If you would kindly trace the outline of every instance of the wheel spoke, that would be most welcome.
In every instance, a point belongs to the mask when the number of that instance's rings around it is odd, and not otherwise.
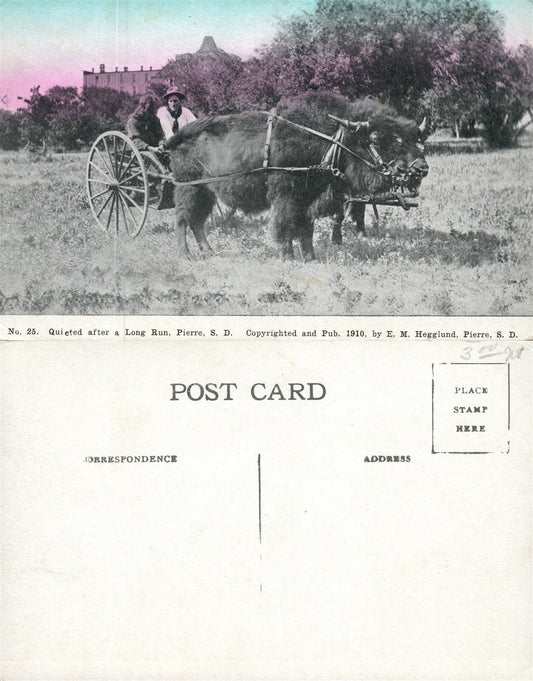
[[[118,164],[117,143],[117,138],[113,136],[113,154],[115,170],[115,176],[118,177]]]
[[[103,140],[106,151],[109,159],[111,163],[111,167],[113,167],[114,163],[114,161],[108,146],[106,138],[104,136]],[[116,177],[116,168],[115,171],[114,177]]]
[[[119,164],[118,166],[117,177],[119,181],[122,176],[122,168],[125,152],[127,147],[126,143],[123,139],[123,145],[120,158]]]
[[[116,195],[115,193],[112,193],[112,201],[106,225],[106,231],[110,230],[109,229],[110,222],[112,217],[115,205]]]
[[[119,195],[121,203],[124,212],[124,208],[126,208],[130,217],[131,220],[136,227],[137,227],[137,221],[135,217],[132,212],[130,207],[126,201],[124,196],[119,192]],[[129,231],[126,226],[126,228],[129,234]]]
[[[88,180],[91,183],[99,184],[100,185],[104,185],[108,186],[110,181],[110,179],[109,179],[106,181],[99,180],[92,178],[89,177]]]
[[[112,170],[108,165],[102,153],[96,146],[95,150],[98,154],[101,160],[103,165],[106,169],[107,170],[110,177],[114,177]]]
[[[109,188],[107,188],[95,194],[91,194],[91,199],[93,199],[93,200],[111,191]]]
[[[117,198],[118,198],[117,204],[118,202],[118,209],[117,213],[121,212],[122,214],[122,221],[123,219],[125,230],[129,236],[130,232],[128,222],[125,213],[124,209],[123,202],[120,196],[118,194]]]
[[[136,237],[140,232],[145,222],[146,216],[146,212],[144,211],[136,217],[132,212],[127,203],[124,200],[123,205],[123,211],[125,208],[128,212],[129,220],[126,228],[130,237]]]
[[[162,172],[162,168],[149,156],[144,158],[145,162],[145,168],[148,176],[154,179],[161,179],[165,177],[164,173]]]
[[[130,157],[119,178],[118,177],[119,181],[122,181],[122,179],[128,171],[132,164],[136,159],[135,155],[133,153]]]
[[[128,191],[135,193],[141,193],[145,194],[146,190],[142,187],[132,187],[121,185],[120,188],[121,190]]]
[[[139,170],[134,173],[135,174],[130,175],[122,180],[120,181],[121,185],[132,180],[139,176],[142,176],[142,170]]]
[[[140,207],[131,197],[126,194],[122,194],[122,189],[119,189],[119,192],[123,198],[129,202],[131,206],[132,206],[138,209],[141,213],[143,212],[143,208]]]
[[[90,166],[100,173],[103,177],[106,177],[108,181],[113,177],[110,174],[105,172],[98,166],[92,161],[90,160],[89,162]],[[90,181],[96,182],[98,181],[94,179],[89,177]],[[107,166],[105,166],[106,168],[107,170]]]
[[[96,217],[99,218],[99,217],[109,202],[113,195],[113,194],[114,193],[110,192],[109,196],[98,210],[96,213]]]

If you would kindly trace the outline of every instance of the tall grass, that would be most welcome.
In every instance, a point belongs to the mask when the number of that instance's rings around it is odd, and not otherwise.
[[[125,314],[384,315],[531,315],[531,216],[533,212],[532,148],[479,154],[460,154],[429,157],[430,173],[423,185],[419,208],[406,212],[399,208],[381,209],[379,224],[367,210],[368,238],[360,238],[345,224],[344,246],[331,245],[329,220],[319,220],[314,231],[318,263],[305,264],[298,255],[293,263],[281,262],[269,237],[268,215],[252,218],[237,214],[224,222],[215,212],[208,222],[209,238],[216,255],[183,262],[174,253],[173,211],[154,212],[137,239],[131,240],[123,233],[117,239],[99,229],[91,216],[84,189],[85,154],[33,156],[18,151],[0,154],[0,182],[2,186],[0,250],[0,311],[5,314]]]

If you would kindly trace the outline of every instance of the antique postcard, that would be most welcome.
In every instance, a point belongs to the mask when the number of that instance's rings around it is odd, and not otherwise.
[[[434,680],[530,679],[532,671],[532,514],[533,312],[531,221],[533,210],[533,4],[527,0],[203,0],[195,4],[174,0],[4,0],[0,5],[0,411],[0,480],[1,576],[0,678],[9,681],[205,680]]]

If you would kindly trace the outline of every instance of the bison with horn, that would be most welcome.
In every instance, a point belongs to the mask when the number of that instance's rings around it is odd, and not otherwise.
[[[365,195],[373,197],[394,191],[415,195],[428,167],[423,155],[423,131],[412,121],[379,113],[380,105],[360,107],[341,97],[327,93],[310,93],[282,102],[276,114],[268,119],[263,111],[203,118],[181,129],[166,145],[171,149],[175,187],[176,229],[179,255],[188,256],[186,233],[190,227],[202,252],[210,250],[204,231],[204,224],[217,198],[230,207],[248,214],[270,209],[274,237],[284,257],[293,257],[293,241],[298,240],[305,260],[314,260],[312,206],[329,189],[331,213],[340,217],[342,206],[350,206],[359,231],[364,231],[364,203],[350,200]],[[340,241],[340,222],[334,230],[334,240]]]

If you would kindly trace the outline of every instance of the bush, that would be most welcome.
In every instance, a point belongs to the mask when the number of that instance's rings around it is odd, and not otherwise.
[[[7,150],[16,150],[20,145],[20,116],[6,110],[0,109],[0,149]]]

